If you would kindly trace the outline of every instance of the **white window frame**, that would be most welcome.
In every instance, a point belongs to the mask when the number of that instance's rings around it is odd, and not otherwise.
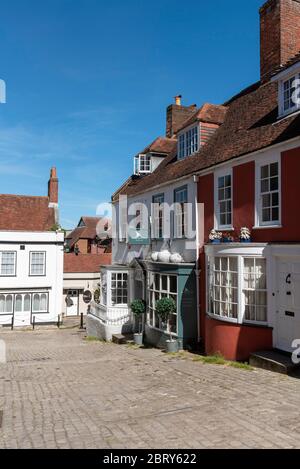
[[[128,306],[129,290],[128,292],[129,284],[129,272],[125,270],[119,271],[108,271],[107,274],[107,304],[111,307],[117,307],[115,308]],[[112,292],[113,288],[112,286],[114,279],[113,281],[113,276],[119,274],[123,275],[122,276],[122,282],[125,280],[123,280],[125,273],[127,276],[127,282],[126,286],[127,290],[126,297],[127,295],[127,303],[113,303],[112,298]],[[118,290],[117,283],[115,289]],[[116,283],[120,280],[116,279]],[[122,293],[122,298],[123,300],[124,296]],[[118,297],[118,295],[115,296]]]
[[[31,251],[29,255],[29,275],[33,277],[45,276],[46,274],[46,252],[44,251]],[[32,259],[35,254],[43,255],[43,264],[40,265],[44,265],[43,266],[43,272],[41,273],[32,273],[32,268],[33,266]]]
[[[135,165],[134,172],[136,175],[143,174],[148,174],[152,172],[152,158],[150,153],[145,153],[147,154],[140,154],[136,157],[135,158]]]
[[[163,194],[158,194],[153,196],[152,201],[152,233],[151,235],[153,240],[159,240],[163,239],[164,233],[163,234],[164,228],[164,194],[162,193]],[[161,234],[160,236],[160,232],[161,230]]]
[[[181,160],[196,153],[200,147],[200,123],[195,123],[190,126],[186,128],[178,134],[178,141],[177,148],[178,160]]]
[[[234,185],[233,176],[233,172],[232,168],[228,168],[214,172],[214,197],[215,225],[215,229],[220,230],[233,230],[234,223],[233,222],[233,183]],[[231,176],[231,224],[221,225],[220,220],[220,208],[219,193],[219,189],[218,185],[219,183],[219,179],[227,176]]]
[[[188,230],[188,205],[187,207],[188,201],[188,186],[185,186],[174,189],[174,212],[173,221],[174,219],[173,228],[173,239],[183,239],[187,238]],[[186,194],[186,198],[185,202],[176,201],[176,195],[185,192]],[[181,207],[183,202],[183,208]]]
[[[32,293],[31,302],[31,306],[32,312],[33,314],[44,313],[48,313],[49,307],[49,293],[47,292],[43,292],[35,293],[36,292]],[[43,309],[35,310],[34,307],[34,299],[35,295],[39,295],[39,302],[41,302],[41,296],[44,295],[46,296],[46,303],[47,301],[46,309],[42,310]]]
[[[178,312],[178,276],[174,274],[170,274],[166,273],[148,271],[147,278],[147,291],[148,295],[147,302],[147,323],[149,326],[151,328],[172,336],[177,337],[178,335],[178,321],[179,317]],[[155,325],[155,293],[158,294],[159,298],[160,299],[164,297],[176,297],[176,333],[170,332],[169,321],[167,325],[167,329],[163,329],[152,324],[151,325],[150,316],[153,315]],[[176,293],[170,291],[170,277],[176,278]],[[167,290],[162,290],[162,277],[167,277]],[[155,282],[154,277],[156,274],[159,278],[160,286],[158,291],[155,287]],[[150,275],[153,275],[153,287],[154,288],[150,289]],[[150,295],[152,295],[152,302],[150,300]],[[159,320],[160,325],[161,327],[161,320]],[[152,304],[153,307],[149,306]]]
[[[281,226],[282,214],[282,194],[281,189],[282,185],[281,176],[281,155],[272,155],[267,157],[257,159],[255,163],[255,224],[254,228],[267,227],[265,228],[279,227]],[[261,168],[267,165],[270,165],[274,163],[278,163],[278,183],[279,205],[279,221],[262,222],[262,204],[261,181]]]
[[[0,251],[0,277],[15,277],[16,275],[16,265],[17,255],[16,251],[10,251],[6,250],[4,251]],[[9,274],[5,273],[2,272],[2,258],[3,254],[13,254],[14,256],[14,264],[13,273]]]
[[[262,255],[257,255],[250,253],[236,254],[231,251],[225,254],[217,252],[214,252],[206,256],[207,262],[207,275],[206,279],[207,291],[207,314],[214,319],[224,322],[228,322],[238,324],[267,326],[269,323],[269,302],[268,285],[269,281],[268,276],[268,261],[266,257]],[[215,257],[233,257],[237,258],[238,277],[237,308],[237,318],[232,318],[224,316],[216,315],[210,310],[211,302],[211,270]],[[267,294],[267,321],[261,321],[247,320],[245,316],[244,273],[244,258],[255,259],[266,259],[266,271],[265,271],[267,286],[266,290]]]
[[[13,315],[14,311],[14,294],[10,293],[0,293],[0,298],[1,300],[3,296],[4,298],[4,307],[5,311],[0,311],[0,315]],[[9,311],[7,308],[7,298],[10,297],[11,299],[11,308]]]
[[[279,81],[278,86],[278,95],[279,113],[279,117],[283,117],[298,111],[300,110],[300,103],[295,103],[295,105],[286,109],[285,108],[285,95],[284,97],[285,91],[285,83],[291,80],[300,80],[300,75],[299,70],[297,71],[293,71],[286,75]],[[298,99],[299,97],[299,91],[298,93]]]

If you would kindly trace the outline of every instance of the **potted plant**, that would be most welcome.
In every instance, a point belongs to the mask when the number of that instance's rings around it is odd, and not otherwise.
[[[245,243],[250,243],[251,241],[251,234],[250,230],[246,227],[242,227],[240,231],[240,242]]]
[[[162,322],[167,323],[170,315],[175,313],[176,311],[176,303],[173,298],[172,298],[165,297],[160,299],[156,302],[155,307],[157,313],[161,319]],[[167,349],[168,353],[173,353],[178,351],[178,344],[177,340],[174,340],[171,333],[170,334],[170,338],[166,341],[167,345]]]
[[[209,239],[212,244],[220,244],[221,242],[222,237],[222,233],[217,231],[214,229],[212,229],[209,236]]]
[[[232,233],[226,232],[224,233],[223,234],[223,242],[226,243],[230,243],[234,241],[234,239],[232,235],[230,234]]]
[[[132,312],[137,320],[138,324],[138,332],[134,334],[134,341],[136,345],[142,345],[143,343],[143,316],[145,312],[146,308],[146,305],[144,300],[140,299],[137,299],[133,300],[130,306]]]

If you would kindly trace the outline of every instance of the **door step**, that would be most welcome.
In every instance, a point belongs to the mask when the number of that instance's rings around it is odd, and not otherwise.
[[[112,342],[118,344],[125,344],[128,342],[133,340],[133,335],[131,334],[115,334],[113,335],[112,336]]]
[[[300,369],[300,364],[294,364],[291,358],[291,354],[286,353],[275,350],[265,351],[258,352],[251,354],[249,362],[251,366],[264,369],[270,371],[288,375],[293,374],[294,370]]]

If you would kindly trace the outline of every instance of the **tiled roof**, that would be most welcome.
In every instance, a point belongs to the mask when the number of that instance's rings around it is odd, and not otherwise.
[[[166,154],[170,153],[173,149],[175,149],[177,144],[177,140],[163,137],[158,137],[157,139],[144,149],[141,153],[146,153],[150,152],[162,154]]]
[[[153,173],[142,178],[131,182],[124,190],[127,195],[132,195],[143,192],[163,183],[168,183],[181,177],[190,175],[218,164],[290,139],[300,135],[300,114],[295,114],[282,119],[278,119],[278,94],[277,83],[269,82],[263,85],[257,83],[244,90],[226,103],[227,110],[223,124],[218,129],[206,144],[194,155],[177,162],[176,149],[170,153]]]
[[[17,231],[49,231],[55,223],[55,212],[53,208],[49,208],[49,197],[43,197],[23,196],[15,195],[4,195],[0,194],[0,230]]]
[[[95,273],[100,272],[100,265],[111,265],[111,254],[104,253],[98,254],[84,254],[64,253],[64,273]]]
[[[283,71],[289,68],[295,64],[299,62],[300,62],[300,50],[298,53],[291,58],[284,64],[277,69],[272,75],[274,76]]]
[[[202,122],[217,124],[221,125],[224,121],[227,109],[227,107],[220,105],[216,105],[205,103],[201,108],[196,111],[194,115],[187,119],[179,130],[179,131],[192,124],[197,121]]]
[[[101,221],[101,217],[89,217],[83,216],[80,221],[80,223],[82,219],[84,226],[79,226],[74,229],[71,233],[67,235],[66,239],[70,241],[69,242],[70,247],[74,246],[75,243],[80,239],[90,239],[92,240],[96,238],[97,234],[97,226],[100,221]]]

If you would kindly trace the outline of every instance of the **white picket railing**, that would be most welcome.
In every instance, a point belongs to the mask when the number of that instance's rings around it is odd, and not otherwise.
[[[129,322],[132,322],[133,318],[132,314],[128,307],[112,307],[106,306],[92,302],[90,310],[90,314],[98,318],[102,322],[107,325],[123,325]]]

